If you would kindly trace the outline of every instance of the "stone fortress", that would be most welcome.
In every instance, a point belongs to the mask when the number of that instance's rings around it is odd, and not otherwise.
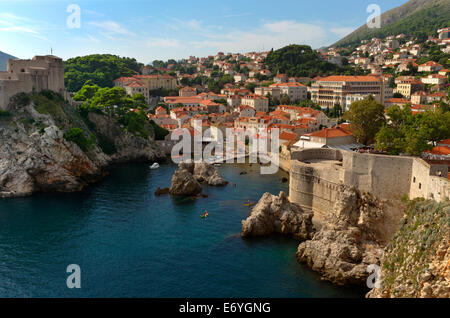
[[[50,90],[65,95],[64,76],[64,71],[62,59],[58,57],[50,55],[44,56],[36,56],[31,59],[10,59],[7,63],[7,70],[0,73],[0,110],[7,110],[10,98],[15,95],[22,92],[29,93],[33,91]]]
[[[312,210],[319,219],[333,211],[337,197],[343,186],[355,187],[359,192],[370,193],[377,198],[387,202],[388,211],[399,210],[395,208],[405,194],[411,199],[421,197],[435,200],[439,202],[449,198],[450,190],[450,183],[448,179],[448,165],[430,165],[421,158],[357,153],[349,151],[330,149],[306,149],[301,151],[293,152],[291,156],[290,169],[290,201],[298,204],[306,210]]]

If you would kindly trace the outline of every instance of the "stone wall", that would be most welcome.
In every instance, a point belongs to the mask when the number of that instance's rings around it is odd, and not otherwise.
[[[45,90],[51,90],[64,95],[65,90],[64,85],[64,73],[62,60],[54,56],[37,56],[29,60],[13,59],[7,60],[7,72],[0,72],[0,109],[6,109],[9,103],[10,98],[15,95],[22,92],[29,93],[34,90],[38,91]]]
[[[439,176],[447,176],[448,172],[447,166],[443,165],[430,166],[420,158],[366,154],[330,149],[308,149],[292,153],[290,168],[290,200],[306,209],[314,211],[319,219],[332,210],[341,184],[352,186],[362,192],[368,192],[380,199],[386,201],[389,209],[393,211],[403,196],[407,195],[411,198],[422,197],[442,201],[449,196],[449,180]]]

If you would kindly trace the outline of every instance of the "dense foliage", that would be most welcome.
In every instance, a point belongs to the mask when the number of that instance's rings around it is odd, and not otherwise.
[[[118,87],[109,88],[107,87],[102,88],[97,85],[88,82],[78,91],[74,98],[84,102],[79,108],[82,115],[86,118],[89,112],[95,112],[107,115],[114,119],[119,125],[123,126],[124,130],[146,139],[153,135],[157,130],[158,137],[163,139],[167,132],[155,124],[150,122],[144,110],[148,108],[143,95],[138,93],[132,96],[127,95],[125,89]],[[107,145],[105,148],[112,148]]]
[[[76,143],[79,146],[81,150],[86,151],[87,151],[92,144],[93,140],[87,138],[84,132],[81,128],[71,128],[69,131],[64,134],[64,138],[69,141]]]
[[[350,66],[345,66],[341,67],[323,60],[310,46],[304,45],[290,45],[275,51],[272,50],[268,55],[265,61],[267,66],[273,74],[280,73],[290,76],[307,77],[311,77],[336,74],[359,75],[364,74],[364,71],[360,69],[355,69]]]
[[[450,112],[441,109],[435,110],[430,110],[413,115],[409,106],[405,106],[401,108],[397,106],[393,106],[388,109],[386,114],[389,118],[389,122],[384,124],[376,135],[376,147],[384,151],[394,154],[406,153],[412,155],[420,155],[423,151],[428,150],[435,146],[439,141],[450,137]]]
[[[66,89],[70,92],[78,92],[84,84],[89,80],[94,84],[104,87],[113,87],[113,80],[123,76],[129,76],[140,73],[142,64],[138,63],[135,59],[106,54],[97,54],[80,57],[72,58],[64,62],[65,80]]]
[[[372,96],[370,96],[366,99],[352,103],[349,110],[344,113],[344,119],[351,123],[350,128],[357,141],[365,145],[368,145],[373,142],[375,136],[385,122],[384,110],[384,106],[376,102]]]

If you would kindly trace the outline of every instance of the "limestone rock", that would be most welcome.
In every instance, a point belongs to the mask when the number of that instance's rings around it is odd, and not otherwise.
[[[383,249],[383,245],[378,242],[371,226],[371,215],[377,215],[384,212],[381,204],[374,198],[368,195],[362,195],[354,189],[342,185],[334,209],[322,227],[314,236],[312,240],[301,243],[298,248],[297,259],[300,263],[305,263],[314,270],[318,272],[326,279],[338,284],[365,284],[369,274],[366,270],[368,265],[375,264],[379,265]]]
[[[140,138],[124,131],[115,124],[114,120],[104,115],[89,113],[89,119],[96,129],[92,131],[87,126],[72,106],[62,103],[54,106],[55,115],[41,113],[36,110],[36,106],[31,102],[27,105],[11,104],[11,110],[12,116],[7,119],[0,120],[0,198],[31,195],[35,192],[52,191],[67,192],[78,191],[87,185],[97,181],[106,175],[106,167],[115,162],[125,162],[147,160],[151,161],[160,156],[160,152],[154,148],[154,140]],[[64,132],[74,127],[82,128],[88,134],[107,135],[108,139],[114,140],[117,151],[111,155],[105,154],[99,146],[94,144],[86,151],[81,150],[78,145],[64,138]]]
[[[171,186],[169,191],[171,195],[178,196],[195,196],[201,193],[202,189],[200,184],[194,177],[190,171],[184,164],[180,164],[178,169],[175,172],[172,178]]]
[[[217,170],[214,166],[210,164],[205,162],[200,162],[202,163],[196,163],[194,166],[193,172],[194,178],[198,181],[202,183],[207,183],[208,185],[215,186],[224,186],[228,184],[226,180],[222,178]]]
[[[385,248],[381,266],[380,289],[375,288],[368,293],[366,297],[375,298],[389,298],[393,297],[412,298],[450,298],[450,201],[439,203],[432,201],[418,201],[409,202],[402,225],[391,242]]]
[[[287,195],[283,192],[280,192],[279,196],[274,196],[269,193],[265,193],[259,201],[257,205],[253,208],[249,217],[244,221],[242,221],[242,236],[260,236],[275,233],[289,234],[299,239],[305,240],[311,238],[314,231],[312,224],[312,218],[313,214],[304,212],[298,205],[289,202]]]

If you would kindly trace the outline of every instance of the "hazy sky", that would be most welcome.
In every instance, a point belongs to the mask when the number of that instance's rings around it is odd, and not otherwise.
[[[29,58],[35,55],[49,54],[52,47],[54,54],[65,59],[72,57],[96,53],[106,53],[134,57],[140,62],[147,63],[156,59],[183,58],[193,55],[206,56],[222,51],[227,52],[243,52],[276,49],[289,44],[307,44],[315,48],[331,44],[366,22],[369,15],[366,11],[368,5],[374,3],[379,5],[382,12],[403,4],[407,0],[285,0],[281,1],[255,0],[168,0],[164,1],[142,0],[119,1],[115,0],[67,0],[0,0],[0,50],[20,58]],[[66,10],[70,4],[76,4],[80,9],[80,28],[68,28],[67,21],[70,15]]]

